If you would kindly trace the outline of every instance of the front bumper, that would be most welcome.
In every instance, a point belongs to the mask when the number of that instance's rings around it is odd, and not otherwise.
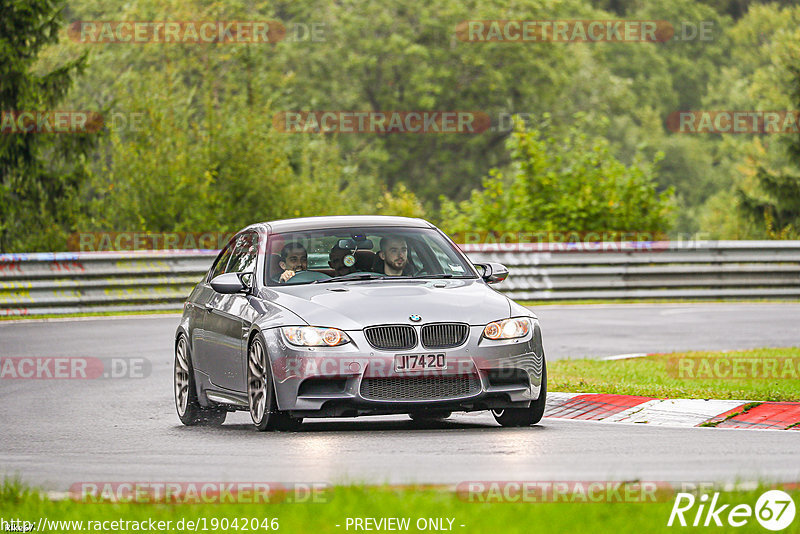
[[[303,417],[323,417],[374,414],[407,413],[427,410],[464,411],[518,407],[528,407],[540,394],[544,359],[538,323],[533,319],[534,327],[526,337],[513,340],[493,341],[482,337],[483,326],[471,326],[467,342],[458,347],[449,349],[426,349],[421,347],[399,352],[378,350],[370,346],[362,331],[346,331],[352,342],[338,347],[299,348],[287,343],[278,329],[264,331],[279,410]],[[400,354],[446,354],[447,369],[399,372],[394,370],[394,356]]]

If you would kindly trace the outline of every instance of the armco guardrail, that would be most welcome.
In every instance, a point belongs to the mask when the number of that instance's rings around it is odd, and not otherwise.
[[[493,261],[505,264],[510,270],[510,278],[496,287],[513,298],[544,300],[653,298],[800,298],[800,241],[721,241],[717,242],[680,242],[488,244],[461,246],[474,262]],[[179,309],[192,287],[208,269],[217,251],[162,251],[6,254],[0,256],[0,315],[28,315],[68,313],[86,311]]]
[[[502,285],[503,292],[515,299],[559,300],[582,299],[673,298],[783,298],[800,296],[800,241],[723,241],[709,242],[683,241],[679,242],[623,242],[567,244],[563,243],[468,245],[461,246],[474,262],[497,261],[509,267],[510,275]]]
[[[216,256],[217,250],[202,251],[69,252],[61,253],[0,254],[0,315],[30,315],[72,313],[81,311],[178,310],[193,287],[208,269]]]

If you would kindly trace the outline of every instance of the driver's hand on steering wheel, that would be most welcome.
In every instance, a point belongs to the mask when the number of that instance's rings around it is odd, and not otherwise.
[[[292,270],[285,270],[281,275],[279,279],[280,284],[281,283],[285,283],[296,274],[296,272]]]

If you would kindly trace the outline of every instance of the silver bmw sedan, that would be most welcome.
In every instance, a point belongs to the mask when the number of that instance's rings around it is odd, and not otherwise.
[[[415,420],[443,419],[455,411],[490,410],[502,426],[526,426],[540,422],[546,401],[546,366],[539,323],[535,314],[490,287],[506,278],[508,270],[498,263],[473,264],[445,234],[426,220],[380,216],[338,216],[292,219],[255,224],[241,230],[223,248],[209,270],[187,298],[175,339],[174,388],[178,416],[185,425],[221,425],[229,411],[248,410],[257,429],[295,430],[305,418],[408,413]]]

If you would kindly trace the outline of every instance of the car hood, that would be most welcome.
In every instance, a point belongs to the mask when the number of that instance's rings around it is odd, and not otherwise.
[[[420,323],[443,322],[465,322],[472,325],[482,325],[494,320],[510,317],[511,301],[479,280],[469,279],[405,280],[391,281],[383,280],[300,285],[266,289],[262,294],[264,298],[295,313],[310,325],[335,327],[344,330],[359,330],[366,326],[378,324],[414,324],[409,320],[411,315],[421,315]]]

